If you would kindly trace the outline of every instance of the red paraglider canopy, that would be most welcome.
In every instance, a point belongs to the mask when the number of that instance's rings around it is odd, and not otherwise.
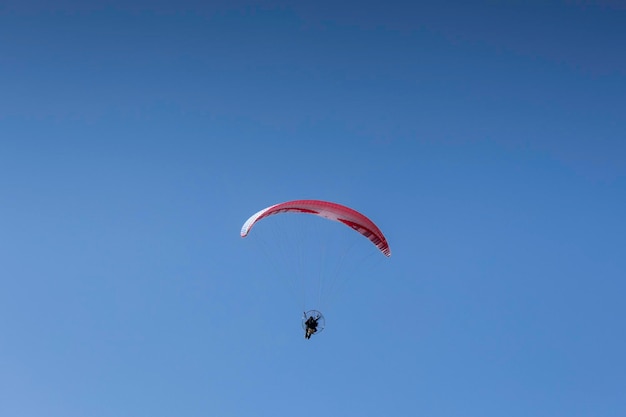
[[[241,236],[246,237],[256,222],[271,215],[289,212],[296,212],[316,215],[331,220],[340,222],[355,230],[367,238],[387,257],[391,256],[391,252],[385,237],[379,228],[367,217],[353,209],[336,203],[318,200],[295,200],[274,205],[264,209],[256,213],[245,222],[241,230]]]

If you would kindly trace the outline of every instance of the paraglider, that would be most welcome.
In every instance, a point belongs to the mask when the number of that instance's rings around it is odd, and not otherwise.
[[[291,213],[306,214],[316,216],[346,225],[371,242],[375,247],[377,252],[382,253],[385,257],[390,257],[391,253],[387,240],[377,225],[362,213],[343,205],[327,201],[317,200],[294,200],[270,206],[255,213],[243,224],[240,234],[242,238],[247,237],[258,222],[270,216],[285,213]],[[312,335],[318,334],[325,328],[325,318],[318,310],[305,310],[302,323],[306,339],[310,339]],[[275,247],[279,242],[272,242],[272,246],[266,250],[271,253],[276,251]],[[322,272],[317,279],[323,280],[326,278]],[[289,234],[296,234],[290,229]],[[290,246],[287,250],[293,250]],[[319,282],[319,288],[323,284]],[[305,238],[310,235],[305,234]],[[327,242],[323,242],[325,247]]]
[[[296,200],[271,206],[260,211],[251,216],[244,224],[241,230],[241,237],[246,237],[254,225],[263,218],[276,214],[289,212],[311,214],[316,215],[331,220],[340,222],[355,230],[367,238],[387,257],[392,255],[385,237],[380,229],[367,217],[353,209],[339,204],[326,201],[316,200]]]
[[[305,331],[305,339],[310,339],[311,336],[320,332],[324,329],[325,325],[325,321],[323,315],[319,311],[315,310],[311,310],[307,312],[304,312],[303,319],[303,327]]]

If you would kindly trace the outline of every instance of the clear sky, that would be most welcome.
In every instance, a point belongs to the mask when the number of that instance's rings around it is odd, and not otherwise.
[[[626,7],[622,1],[272,1],[53,1],[5,0],[0,3],[0,415],[9,417],[322,416],[535,417],[626,416],[626,47]],[[254,212],[277,202],[303,198],[325,199],[355,207],[374,220],[387,235],[393,254],[353,277],[326,314],[326,330],[307,342],[300,327],[300,311],[286,283],[277,279],[269,262],[255,252],[252,237],[240,239],[240,226]]]

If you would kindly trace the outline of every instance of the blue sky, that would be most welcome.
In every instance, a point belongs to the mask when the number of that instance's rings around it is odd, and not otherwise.
[[[623,416],[626,412],[625,306],[626,238],[626,8],[617,1],[281,2],[57,1],[4,1],[0,7],[0,412],[7,416],[405,416]],[[301,198],[329,199],[359,209],[382,227],[394,255],[358,272],[327,313],[325,332],[305,342],[292,294],[249,240],[239,238],[239,229],[248,216],[272,203]]]

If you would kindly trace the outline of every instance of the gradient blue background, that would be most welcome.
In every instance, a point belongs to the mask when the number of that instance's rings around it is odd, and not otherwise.
[[[9,417],[230,416],[476,416],[485,417],[626,416],[626,220],[626,7],[621,1],[271,2],[62,1],[14,1],[0,2],[0,415]],[[305,342],[290,295],[238,232],[246,217],[269,204],[296,198],[323,198],[356,207],[375,220],[387,235],[394,255],[349,289],[327,319],[326,332]],[[364,317],[371,323],[367,334],[355,324]]]

